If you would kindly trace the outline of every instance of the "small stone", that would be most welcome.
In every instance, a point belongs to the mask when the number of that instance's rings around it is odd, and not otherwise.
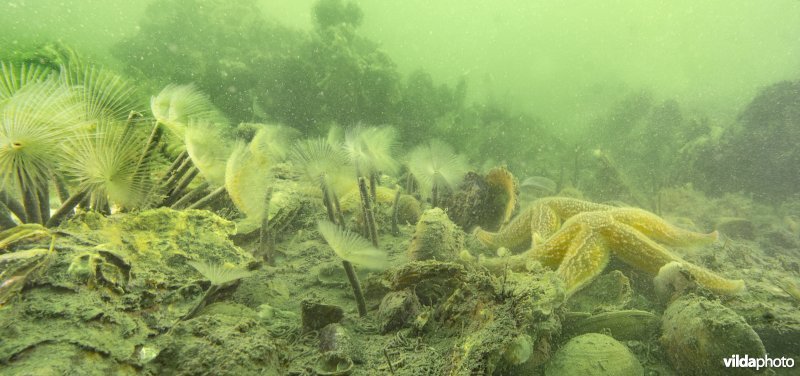
[[[344,316],[344,312],[342,308],[334,305],[324,304],[318,301],[306,299],[301,302],[301,318],[303,329],[307,332],[321,329],[330,324],[340,322]]]

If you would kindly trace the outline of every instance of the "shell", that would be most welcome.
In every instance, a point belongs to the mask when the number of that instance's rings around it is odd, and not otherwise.
[[[668,307],[663,316],[661,342],[673,367],[681,374],[692,375],[730,375],[730,369],[726,369],[723,364],[723,359],[735,354],[746,354],[753,358],[765,356],[765,349],[759,336],[742,317],[732,310],[715,301],[693,295],[687,295],[676,300]]]
[[[346,193],[341,197],[340,202],[341,208],[344,213],[357,213],[361,211],[361,197],[357,185],[355,185]],[[376,200],[372,200],[374,205],[384,204],[385,205],[393,205],[396,190],[382,186],[376,186]]]
[[[333,352],[342,357],[351,359],[355,362],[364,362],[364,353],[363,355],[364,346],[357,337],[352,335],[351,332],[339,323],[333,323],[326,326],[319,331],[319,349],[321,353]]]
[[[591,375],[638,376],[643,375],[643,368],[636,358],[625,345],[606,335],[594,333],[590,333],[573,338],[557,351],[546,367],[544,374],[548,376],[569,375]]]
[[[478,226],[484,229],[496,230],[509,221],[512,215],[519,205],[518,200],[518,184],[513,175],[506,169],[502,167],[491,169],[485,177],[473,172],[467,174],[457,191],[447,198],[444,204],[448,214],[453,221],[464,229],[468,230]]]
[[[512,174],[504,167],[497,167],[488,172],[485,179],[496,197],[505,199],[503,207],[501,220],[503,225],[507,224],[511,218],[513,213],[519,207],[518,198],[518,183]]]
[[[464,243],[464,234],[448,217],[442,209],[438,208],[434,208],[424,212],[417,223],[415,233],[409,246],[408,253],[410,259],[414,261],[432,260],[445,261],[453,261],[457,260]]]
[[[379,307],[378,314],[378,318],[381,331],[382,334],[398,330],[404,327],[410,326],[421,312],[421,305],[416,295],[410,288],[403,290],[390,292],[384,296]]]
[[[417,199],[410,195],[402,194],[397,203],[397,219],[399,224],[416,224],[421,216],[422,210],[421,205]]]
[[[652,313],[646,311],[634,310],[626,310],[622,311],[617,311],[601,313],[580,319],[573,324],[564,327],[567,332],[576,334],[606,332],[618,340],[634,340],[645,341],[657,332],[659,324],[659,318]]]
[[[328,352],[321,355],[318,359],[314,369],[315,375],[326,376],[344,376],[352,374],[354,367],[353,361],[345,355],[334,352]]]
[[[600,312],[616,311],[623,310],[630,306],[633,298],[633,290],[629,278],[618,270],[613,270],[598,277],[587,286],[571,297],[567,303],[569,310],[595,313]]]

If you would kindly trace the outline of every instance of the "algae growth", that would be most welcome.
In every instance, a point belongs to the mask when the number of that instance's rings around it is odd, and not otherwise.
[[[553,91],[552,100],[530,92],[557,68],[543,69],[544,56],[508,84],[502,76],[441,75],[441,60],[411,68],[386,28],[376,26],[394,5],[331,0],[302,4],[311,24],[301,28],[277,1],[154,0],[147,7],[112,17],[122,25],[140,20],[138,26],[99,45],[27,32],[18,22],[3,22],[0,53],[0,374],[265,375],[650,375],[795,374],[789,364],[800,359],[800,237],[798,65],[778,76],[779,64],[751,88],[691,95],[671,84],[681,74],[665,66],[652,80],[621,82],[574,74],[586,82],[559,114],[542,106],[563,100],[566,86]],[[633,5],[621,20],[646,41],[674,41],[675,33],[657,38],[634,17],[646,13],[657,26],[668,22]],[[548,13],[574,22],[576,15],[543,3],[538,9],[516,3],[516,12],[541,20]],[[495,9],[481,3],[475,22],[491,16],[496,31],[520,30],[503,23],[500,1]],[[780,360],[766,369],[724,366],[732,356]],[[800,17],[798,6],[774,2],[760,10],[772,17]],[[26,2],[0,5],[3,15],[49,14]],[[592,19],[553,40],[597,40],[580,30],[601,21]],[[707,63],[685,42],[685,75]],[[800,32],[786,25],[784,39],[755,30],[766,46],[797,38]],[[408,23],[423,26],[442,9],[421,7]],[[708,9],[676,5],[681,17],[700,22]],[[538,39],[541,55],[557,60],[566,56]],[[594,47],[579,43],[579,54],[604,60]],[[785,47],[781,56],[800,61],[797,49]],[[511,88],[534,74],[525,93]],[[626,62],[624,78],[636,77],[637,68]],[[419,46],[438,41],[433,29]],[[616,35],[620,29],[606,25],[601,34]],[[658,48],[627,42],[644,53]],[[515,33],[525,41],[535,32]],[[454,39],[443,51],[462,44]]]

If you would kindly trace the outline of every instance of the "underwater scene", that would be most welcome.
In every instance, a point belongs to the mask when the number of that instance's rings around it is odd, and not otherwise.
[[[557,376],[800,375],[800,270],[800,2],[795,0],[748,1],[618,0],[604,2],[521,0],[232,0],[62,1],[8,0],[0,10],[0,375],[538,375]]]

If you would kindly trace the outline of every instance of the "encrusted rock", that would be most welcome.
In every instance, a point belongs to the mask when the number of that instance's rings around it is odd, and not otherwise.
[[[250,373],[254,369],[265,375],[286,374],[286,354],[277,350],[278,344],[250,309],[239,305],[218,303],[208,306],[209,314],[186,321],[178,320],[201,300],[205,290],[198,281],[201,275],[186,262],[192,260],[244,268],[254,260],[249,253],[235,246],[228,237],[236,229],[232,223],[208,211],[198,210],[178,211],[163,208],[106,217],[95,213],[78,214],[59,227],[55,243],[49,237],[29,246],[42,249],[47,261],[39,265],[19,299],[10,300],[8,308],[0,310],[1,333],[0,360],[4,374],[124,374],[134,372],[146,374],[207,373],[209,364],[225,364],[224,369],[214,370],[219,375],[237,375]],[[26,256],[22,261],[35,262],[37,252]],[[167,341],[161,336],[168,330]],[[52,243],[55,252],[48,252]]]

